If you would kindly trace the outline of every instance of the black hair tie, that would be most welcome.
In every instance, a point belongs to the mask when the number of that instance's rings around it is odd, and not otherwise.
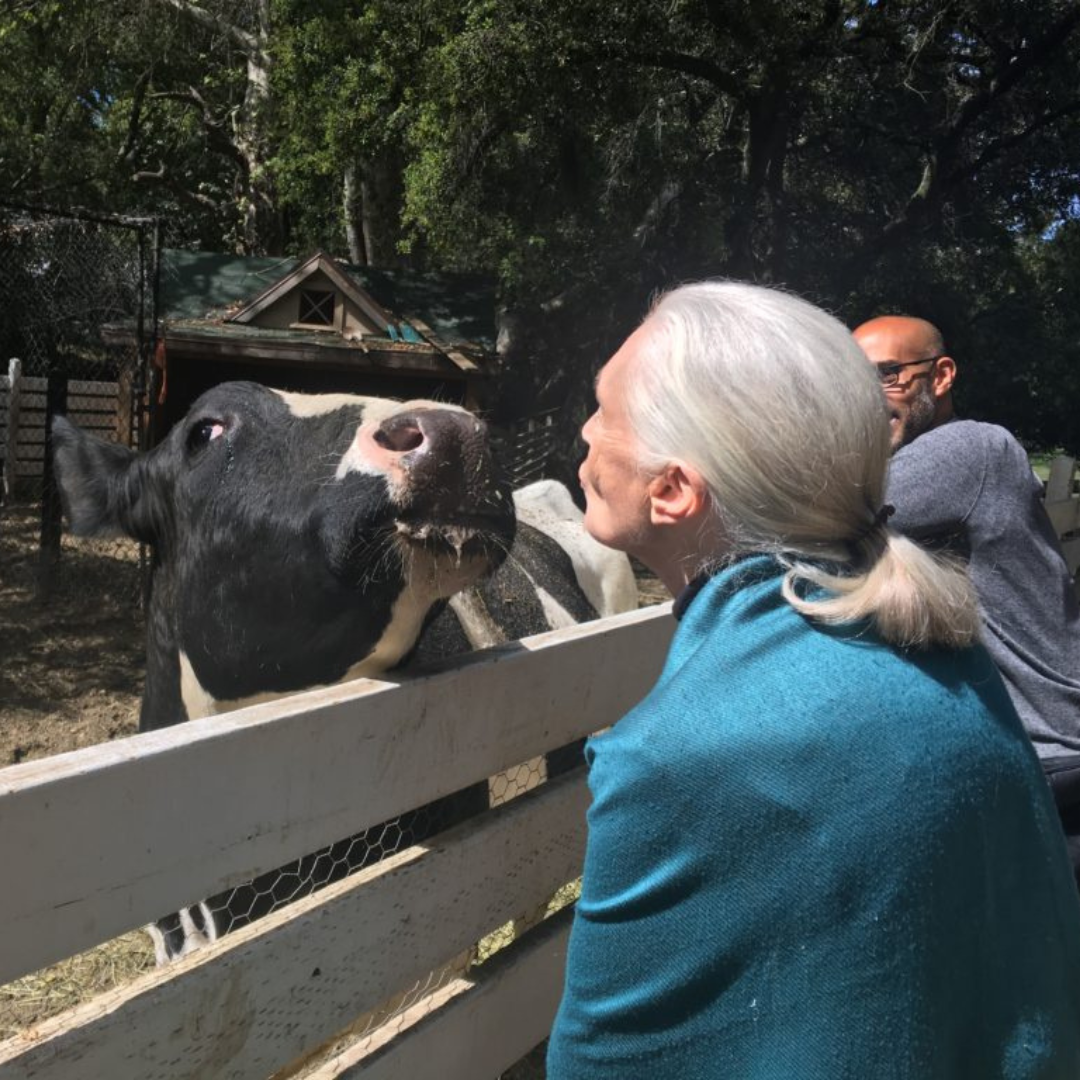
[[[857,545],[885,526],[888,520],[895,512],[895,507],[890,504],[883,504],[881,508],[876,512],[871,522],[867,524],[853,536],[849,543]]]
[[[885,526],[887,522],[893,515],[896,509],[893,505],[886,503],[879,510],[875,516],[873,521],[872,528],[876,529]]]

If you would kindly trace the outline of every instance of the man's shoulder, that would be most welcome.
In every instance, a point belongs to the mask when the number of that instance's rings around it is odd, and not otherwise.
[[[999,425],[969,420],[953,420],[926,432],[895,453],[889,468],[888,498],[897,508],[895,527],[918,538],[964,527],[982,513],[1000,517],[1006,504],[1018,508],[1029,505],[1041,495],[1041,487],[1031,467],[1026,451],[1009,431]]]
[[[1033,478],[1024,451],[1008,431],[994,424],[955,419],[925,432],[895,453],[890,464],[887,497],[897,510],[894,526],[900,531],[919,537],[954,531],[966,523],[986,491],[988,480],[999,491],[1027,492]]]
[[[898,450],[894,460],[901,460],[927,457],[946,456],[953,460],[959,457],[971,458],[997,454],[1019,455],[1026,460],[1026,454],[1014,436],[1005,428],[995,424],[965,419],[954,419],[924,432],[906,446]]]

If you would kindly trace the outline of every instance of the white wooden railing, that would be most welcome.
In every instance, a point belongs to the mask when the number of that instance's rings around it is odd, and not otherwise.
[[[454,667],[404,683],[360,681],[0,770],[0,984],[15,979],[346,836],[611,724],[648,690],[658,674],[674,624],[667,604],[471,655]],[[587,791],[580,768],[418,846],[405,850],[184,958],[0,1044],[0,1077],[112,1080],[188,1077],[264,1079],[303,1059],[355,1019],[469,949],[491,930],[533,909],[581,871]],[[559,996],[568,919],[557,917],[526,933],[503,953],[438,990],[443,1006],[406,1031],[373,1041],[312,1075],[478,1080],[498,1075],[545,1037]]]

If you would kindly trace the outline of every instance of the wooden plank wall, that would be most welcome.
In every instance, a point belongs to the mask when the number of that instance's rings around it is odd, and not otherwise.
[[[29,486],[42,478],[44,464],[47,378],[22,376],[18,361],[12,361],[0,378],[0,457],[9,494],[14,495],[22,485]],[[130,443],[130,405],[120,383],[109,381],[70,380],[68,384],[68,417],[73,423],[106,440]]]
[[[611,724],[648,691],[659,672],[674,625],[667,604],[473,654],[451,667],[402,683],[362,680],[0,771],[0,863],[10,887],[0,891],[0,982],[33,971],[312,850]],[[588,793],[582,768],[319,892],[128,986],[0,1044],[0,1078],[264,1078],[298,1060],[426,973],[453,962],[485,935],[532,910],[580,873]],[[566,920],[526,934],[500,961],[460,976],[439,990],[445,1008],[382,1046],[312,1076],[366,1075],[474,1080],[500,1073],[544,1037],[559,996]],[[477,1049],[477,1032],[494,1033]]]

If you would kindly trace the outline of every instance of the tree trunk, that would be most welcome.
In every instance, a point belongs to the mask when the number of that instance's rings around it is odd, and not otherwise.
[[[762,276],[764,265],[753,243],[761,215],[776,209],[782,199],[783,169],[782,164],[786,150],[787,126],[787,77],[781,74],[767,71],[760,90],[751,97],[747,111],[740,194],[735,201],[725,232],[729,251],[728,271],[740,277],[755,278]],[[771,234],[771,222],[766,222],[766,231]],[[765,205],[765,193],[769,194],[769,206]]]
[[[343,176],[343,217],[350,262],[356,265],[368,265],[369,261],[364,237],[363,218],[363,208],[357,183],[357,167],[354,162],[345,168]]]
[[[246,84],[242,107],[232,109],[229,140],[238,162],[235,196],[239,220],[237,247],[243,254],[275,254],[280,252],[283,228],[274,183],[267,165],[271,115],[271,55],[269,47],[271,31],[270,0],[248,0],[254,13],[253,30],[244,29],[219,12],[186,0],[159,0],[205,28],[226,36],[246,61]],[[222,5],[224,10],[231,10],[230,5]]]
[[[394,266],[402,262],[397,246],[400,233],[399,224],[402,195],[402,170],[399,156],[391,151],[385,151],[376,159],[365,161],[362,166],[360,183],[361,213],[364,247],[371,264],[375,266]]]
[[[269,0],[257,0],[257,35],[247,55],[247,82],[243,107],[235,120],[235,142],[244,164],[243,174],[244,186],[241,201],[243,247],[248,254],[276,254],[280,252],[282,228],[273,179],[267,167],[268,123],[270,115],[270,85],[271,63],[268,46],[270,34]]]

